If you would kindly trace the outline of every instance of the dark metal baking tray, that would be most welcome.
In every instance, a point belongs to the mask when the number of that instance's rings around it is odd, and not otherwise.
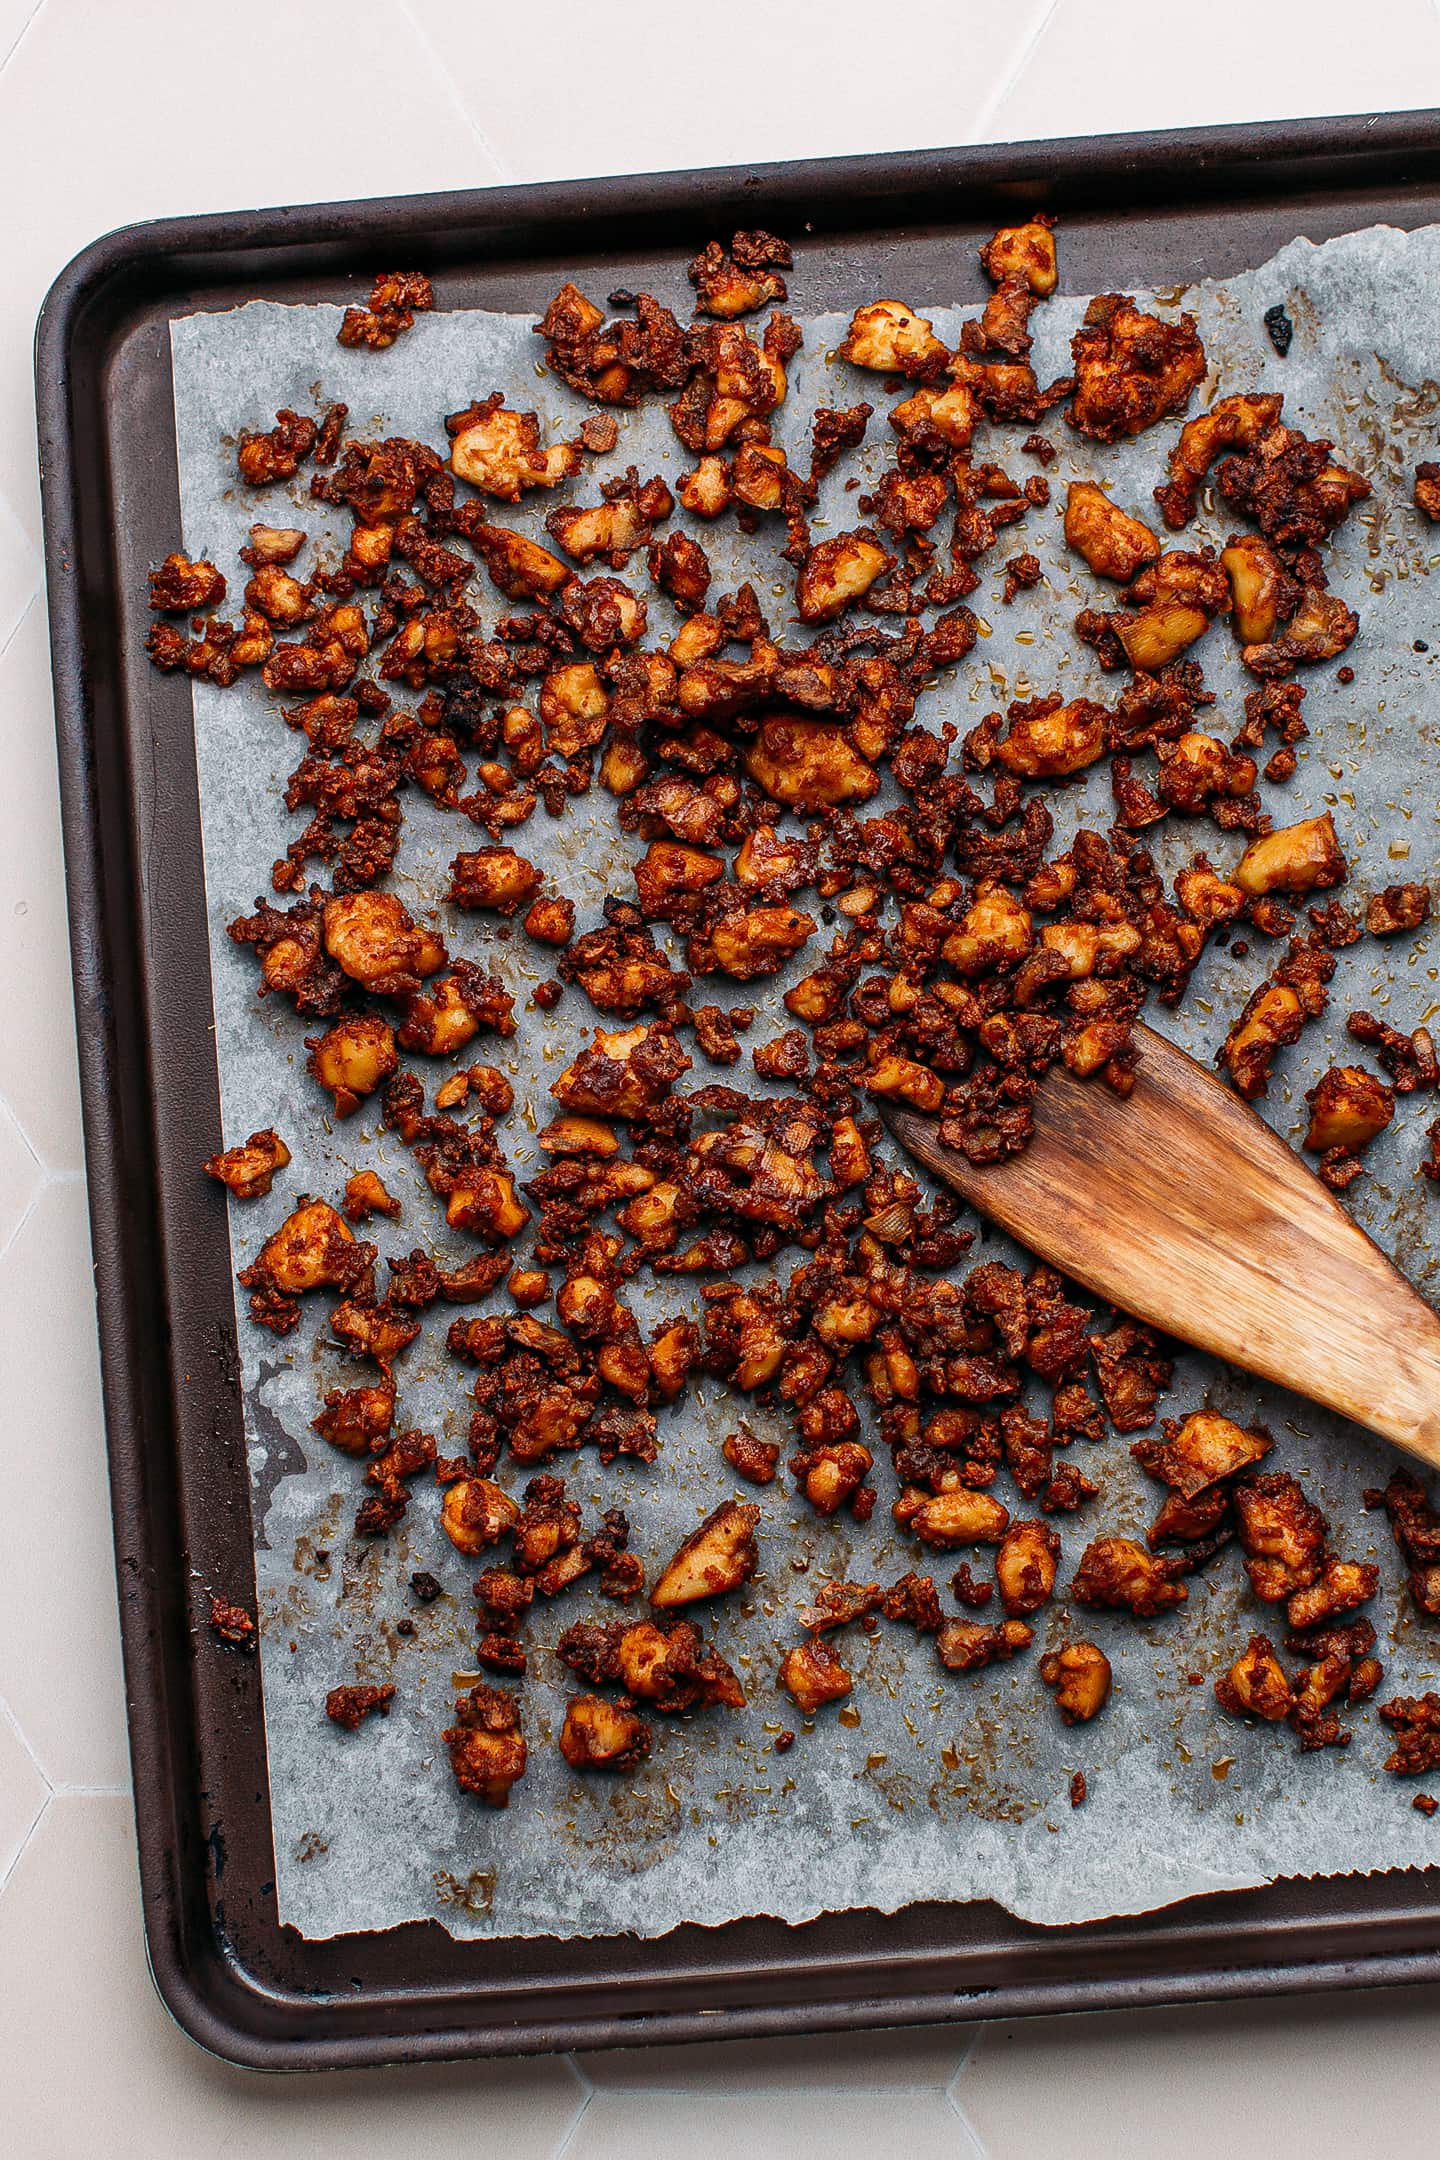
[[[1408,228],[1440,217],[1440,113],[1425,112],[623,179],[203,217],[133,227],[95,243],[66,269],[48,297],[37,332],[38,408],[74,977],[143,1898],[152,1971],[182,2027],[219,2055],[254,2066],[297,2068],[995,2016],[1440,1978],[1440,1870],[1304,1882],[1192,1900],[1149,1916],[1043,1931],[984,1903],[836,1914],[796,1927],[758,1919],[642,1940],[456,1942],[434,1923],[311,1943],[278,1926],[257,1662],[218,1650],[202,1623],[211,1586],[243,1597],[254,1578],[223,1204],[194,1166],[220,1142],[189,688],[183,677],[159,678],[143,659],[145,573],[179,534],[168,328],[174,316],[257,297],[340,300],[395,263],[431,272],[441,304],[537,312],[565,276],[598,291],[643,285],[740,223],[794,236],[796,309],[849,308],[878,292],[980,299],[976,242],[1025,207],[1059,214],[1070,290],[1178,283],[1259,263],[1298,232],[1317,240],[1383,219]]]

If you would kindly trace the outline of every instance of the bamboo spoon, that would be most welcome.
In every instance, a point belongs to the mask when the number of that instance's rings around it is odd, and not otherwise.
[[[1290,1148],[1245,1103],[1188,1055],[1146,1027],[1135,1028],[1140,1054],[1133,1094],[1126,1100],[1055,1065],[1036,1094],[1034,1139],[1022,1154],[983,1168],[939,1142],[937,1121],[886,1105],[886,1122],[907,1150],[934,1174],[1041,1257],[1127,1312],[1168,1333],[1341,1413],[1436,1467],[1440,1465],[1440,1319]]]

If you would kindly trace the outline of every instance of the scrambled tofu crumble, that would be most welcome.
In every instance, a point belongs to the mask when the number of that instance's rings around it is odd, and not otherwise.
[[[1331,814],[1294,820],[1270,792],[1295,774],[1305,736],[1303,671],[1338,659],[1361,625],[1327,585],[1325,549],[1372,483],[1286,421],[1279,391],[1201,398],[1208,362],[1195,322],[1111,292],[1090,302],[1064,378],[1037,379],[1030,324],[1061,278],[1051,218],[1000,230],[980,252],[993,291],[952,350],[907,299],[858,306],[837,355],[857,398],[808,415],[809,466],[773,440],[803,330],[786,311],[790,247],[760,230],[708,242],[689,264],[694,320],[643,292],[597,301],[566,283],[535,326],[548,375],[583,401],[563,438],[483,385],[425,441],[353,433],[344,404],[238,432],[236,474],[246,491],[297,480],[351,521],[343,554],[306,563],[303,530],[254,522],[236,574],[173,551],[150,575],[150,658],[221,687],[258,677],[301,742],[284,804],[307,820],[230,936],[303,1020],[314,1117],[376,1109],[470,1253],[446,1270],[421,1247],[387,1259],[357,1228],[403,1212],[373,1168],[332,1197],[300,1194],[240,1277],[254,1322],[284,1337],[316,1294],[362,1380],[325,1393],[313,1429],[360,1470],[357,1536],[386,1537],[427,1487],[437,1536],[476,1563],[477,1663],[524,1686],[532,1615],[587,1580],[623,1616],[570,1623],[547,1651],[578,1683],[555,1743],[573,1771],[635,1774],[667,1717],[744,1711],[753,1689],[705,1639],[707,1618],[758,1574],[773,1502],[725,1500],[668,1556],[635,1552],[623,1510],[587,1519],[560,1469],[582,1449],[663,1469],[664,1414],[702,1380],[791,1422],[793,1454],[738,1420],[722,1456],[742,1484],[863,1525],[881,1503],[919,1561],[965,1553],[945,1595],[931,1572],[816,1588],[777,1679],[806,1726],[858,1685],[839,1632],[893,1627],[931,1638],[942,1675],[1028,1658],[1067,1726],[1099,1716],[1115,1683],[1105,1651],[1066,1632],[1076,1608],[1177,1625],[1202,1569],[1240,1562],[1256,1607],[1284,1607],[1283,1644],[1257,1630],[1212,1683],[1222,1713],[1289,1728],[1303,1753],[1348,1746],[1347,1710],[1377,1694],[1376,1566],[1334,1550],[1330,1524],[1262,1432],[1207,1410],[1161,1419],[1172,1348],[1045,1266],[973,1265],[956,1201],[930,1197],[885,1147],[879,1105],[919,1108],[976,1165],[1023,1151],[1043,1076],[1056,1064],[1124,1098],[1135,1084],[1134,1024],[1149,1000],[1178,1004],[1208,942],[1254,933],[1277,955],[1217,1050],[1222,1074],[1250,1100],[1329,1000],[1337,953],[1363,937],[1405,939],[1430,918],[1427,883],[1375,887],[1357,914],[1334,896],[1352,874]],[[526,1027],[510,993],[385,881],[397,865],[408,794],[417,789],[458,821],[446,899],[472,945],[501,923],[550,956],[533,1008],[568,997],[593,1017],[593,1040],[554,1076],[540,1172],[522,1183],[506,1149],[512,1085],[483,1052]],[[926,700],[971,657],[983,564],[1015,605],[1043,579],[1040,557],[1002,536],[1050,515],[1095,585],[1074,634],[1119,685],[1104,701],[1044,689],[959,730],[925,723]],[[1339,1191],[1410,1095],[1440,1088],[1430,1033],[1354,1012],[1346,1030],[1381,1066],[1333,1065],[1310,1091],[1306,1147]],[[588,925],[524,852],[524,827],[599,787],[630,844],[633,884]],[[482,1682],[460,1696],[443,1739],[460,1790],[503,1808],[527,1769],[522,1692]],[[437,1325],[471,1398],[467,1453],[448,1459],[401,1414],[405,1354]],[[1440,1516],[1420,1479],[1399,1469],[1381,1494],[1420,1620],[1440,1617]],[[1084,1450],[1114,1428],[1162,1494],[1148,1533],[1113,1534]],[[428,276],[391,273],[343,317],[339,343],[381,354],[435,305]],[[770,616],[753,584],[720,593],[702,535],[720,519],[772,539],[790,605]],[[622,408],[662,400],[677,442],[673,473],[608,469]],[[1396,1776],[1440,1769],[1440,1697],[1382,1702]],[[835,531],[814,530],[818,491],[877,420],[888,463]],[[204,1163],[237,1201],[263,1200],[292,1157],[272,1128]],[[1054,848],[1053,790],[1103,762],[1115,820]],[[1202,669],[1207,641],[1231,637],[1255,686],[1225,733]],[[1154,440],[1154,507],[1111,494],[1104,445]],[[1203,845],[1167,889],[1141,836],[1167,817],[1199,822]],[[762,1007],[706,1000],[709,985],[758,985],[805,955],[762,1040],[744,1041]],[[325,1712],[348,1733],[392,1706],[394,1684],[335,1687]],[[1048,468],[1056,416],[1096,465],[1052,505]],[[626,1295],[643,1273],[688,1296],[646,1333]],[[1182,543],[1203,489],[1235,523],[1223,550]],[[1420,464],[1408,515],[1440,519],[1440,465]],[[1058,1518],[1079,1512],[1090,1534],[1066,1584]],[[215,1598],[218,1638],[251,1649],[254,1621]],[[748,1051],[753,1072],[783,1094],[725,1082]],[[1440,1179],[1440,1119],[1418,1169]]]

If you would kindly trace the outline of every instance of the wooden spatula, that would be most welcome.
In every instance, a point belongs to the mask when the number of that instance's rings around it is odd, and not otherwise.
[[[1140,1055],[1134,1092],[1123,1102],[1102,1084],[1079,1081],[1057,1064],[1037,1091],[1033,1143],[1019,1156],[982,1169],[940,1142],[935,1120],[886,1106],[886,1122],[913,1157],[1031,1250],[1136,1318],[1348,1416],[1435,1467],[1440,1464],[1440,1319],[1299,1159],[1249,1107],[1191,1057],[1148,1028],[1135,1028]]]

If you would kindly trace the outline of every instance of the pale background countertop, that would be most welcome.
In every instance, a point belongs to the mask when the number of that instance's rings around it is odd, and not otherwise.
[[[32,323],[53,275],[90,239],[131,220],[209,210],[792,157],[1440,104],[1440,0],[1211,0],[1203,9],[1177,0],[916,0],[889,15],[842,0],[726,0],[709,10],[645,0],[500,9],[481,0],[248,0],[244,8],[129,0],[0,0],[0,191],[7,206],[0,344],[0,719],[7,748],[0,817],[0,1395],[5,1417],[5,1565],[0,1571],[0,2070],[6,2149],[22,2160],[300,2154],[385,2160],[420,2149],[593,2160],[612,2155],[880,2156],[1094,2160],[1221,2153],[1289,2160],[1332,2152],[1430,2160],[1440,2151],[1440,1989],[545,2060],[269,2078],[212,2061],[170,2024],[146,1973],[139,1918],[85,1207],[43,594],[31,376]]]

